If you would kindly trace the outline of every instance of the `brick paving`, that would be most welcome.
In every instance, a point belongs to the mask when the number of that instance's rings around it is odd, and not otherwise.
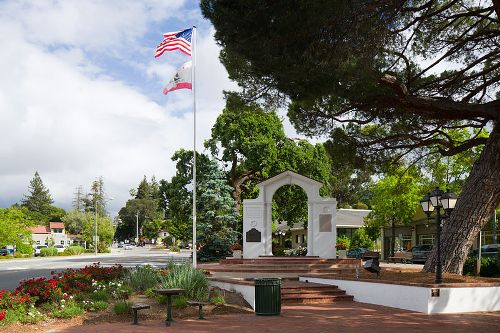
[[[120,333],[124,332],[149,333],[166,332],[177,333],[184,332],[200,333],[204,332],[239,333],[253,332],[264,333],[270,332],[285,333],[314,333],[319,332],[338,333],[397,333],[403,332],[408,333],[416,332],[420,333],[445,332],[455,333],[468,332],[500,332],[500,312],[461,314],[429,315],[398,309],[355,302],[321,305],[303,305],[283,306],[281,316],[257,316],[253,314],[237,314],[214,316],[202,321],[192,319],[186,320],[177,320],[172,326],[166,327],[160,317],[157,321],[142,321],[139,326],[133,326],[128,323],[97,324],[47,331],[57,333]]]

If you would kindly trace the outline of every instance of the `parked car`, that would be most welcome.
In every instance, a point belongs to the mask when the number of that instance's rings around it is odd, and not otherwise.
[[[128,244],[124,246],[124,250],[132,250],[132,246]]]
[[[10,254],[8,249],[3,247],[4,248],[0,248],[0,256],[6,256]]]
[[[497,256],[498,252],[498,244],[488,244],[481,246],[481,256],[486,257],[492,257]],[[477,253],[477,250],[476,251]]]
[[[119,242],[117,246],[119,248],[123,248],[124,247],[124,243],[123,242]]]
[[[347,256],[348,258],[352,258],[361,259],[364,253],[368,251],[367,250],[366,248],[355,248],[347,251]]]
[[[432,250],[432,245],[418,245],[413,247],[411,251],[412,255],[411,259],[412,263],[425,263],[429,256]]]
[[[34,249],[34,255],[36,256],[40,256],[40,251],[42,248],[46,248],[49,246],[45,245],[37,245]]]
[[[58,253],[64,252],[65,248],[63,245],[55,245],[56,250],[57,248]]]

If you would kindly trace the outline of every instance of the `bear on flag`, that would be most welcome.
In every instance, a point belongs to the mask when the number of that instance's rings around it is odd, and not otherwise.
[[[163,94],[167,94],[172,91],[180,89],[192,89],[192,61],[187,61],[189,62],[184,63],[167,85],[163,90]]]

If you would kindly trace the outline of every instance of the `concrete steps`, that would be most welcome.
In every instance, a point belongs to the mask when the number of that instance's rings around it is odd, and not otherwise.
[[[340,289],[336,286],[330,285],[324,285],[294,281],[285,281],[282,286],[281,291],[281,298],[282,304],[330,304],[343,301],[353,301],[353,296],[347,295],[345,291]]]

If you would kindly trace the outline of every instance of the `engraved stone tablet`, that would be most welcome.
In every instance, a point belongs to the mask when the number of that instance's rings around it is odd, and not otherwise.
[[[330,214],[320,214],[319,217],[319,232],[331,232],[332,230],[332,222],[331,224],[332,215]]]
[[[246,234],[246,242],[261,242],[261,232],[254,228],[251,228]]]

